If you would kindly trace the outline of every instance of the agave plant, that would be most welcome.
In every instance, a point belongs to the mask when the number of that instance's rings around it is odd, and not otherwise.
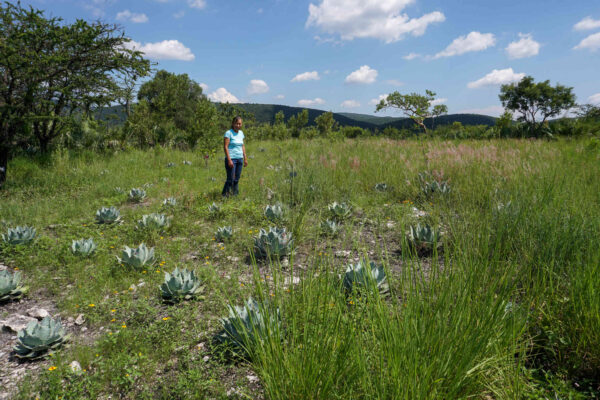
[[[224,242],[227,241],[232,238],[233,231],[231,226],[222,226],[224,227],[219,227],[215,233],[215,237],[216,241],[220,242]]]
[[[167,197],[169,198],[164,199],[162,203],[164,207],[173,207],[177,205],[177,201],[176,198],[172,197]]]
[[[159,288],[164,301],[170,303],[175,303],[184,300],[188,300],[194,297],[204,289],[199,278],[195,275],[194,271],[189,271],[185,269],[180,270],[176,267],[174,271],[170,274],[165,271],[165,279],[163,284]]]
[[[171,218],[166,216],[163,214],[156,213],[152,213],[147,215],[143,215],[141,220],[138,221],[138,229],[157,230],[163,230],[169,227]]]
[[[125,190],[120,187],[115,187],[114,189],[115,193],[120,194],[124,194],[125,192]]]
[[[122,258],[117,257],[118,261],[122,264],[127,265],[135,269],[140,269],[145,266],[149,266],[153,265],[156,261],[154,255],[154,248],[149,248],[142,242],[137,249],[130,248],[126,245],[125,248],[122,252]]]
[[[121,220],[120,213],[115,207],[112,206],[107,208],[103,207],[97,211],[95,216],[97,223],[102,224],[110,224],[118,222]]]
[[[293,245],[292,233],[287,233],[285,228],[270,227],[268,232],[263,229],[260,230],[259,235],[254,238],[254,247],[255,253],[258,258],[266,258],[270,256],[280,258],[286,256],[291,252]]]
[[[18,226],[15,228],[8,228],[7,233],[1,235],[4,242],[10,245],[25,245],[29,244],[35,240],[36,236],[36,229],[30,226]]]
[[[185,165],[192,165],[192,162],[187,160],[184,160],[183,163]]]
[[[0,303],[7,301],[16,300],[20,299],[22,295],[26,293],[28,288],[24,286],[20,286],[21,280],[21,275],[19,271],[12,273],[7,270],[2,270],[0,273]]]
[[[324,234],[328,236],[336,236],[339,232],[341,228],[341,225],[337,222],[333,220],[326,220],[321,222],[321,229]]]
[[[389,286],[387,285],[385,272],[383,266],[379,265],[372,261],[368,264],[359,261],[357,264],[349,264],[344,275],[343,284],[344,289],[349,293],[367,288],[377,288],[382,293],[389,291]]]
[[[73,254],[85,257],[87,257],[93,254],[97,247],[92,238],[87,239],[73,240],[72,243],[71,250]]]
[[[407,235],[407,240],[420,254],[433,252],[433,250],[442,246],[441,233],[425,223],[424,225],[418,224],[415,226],[410,225]]]
[[[138,203],[142,201],[146,198],[146,192],[144,189],[138,188],[134,188],[132,189],[131,189],[128,196],[129,196],[129,201]]]
[[[217,204],[213,202],[212,204],[208,206],[208,210],[211,215],[216,215],[220,213],[221,211],[221,207]]]
[[[328,210],[331,215],[335,220],[340,221],[346,218],[351,215],[352,210],[351,206],[344,202],[340,203],[334,202],[328,206]]]
[[[264,215],[267,219],[273,223],[276,223],[281,222],[284,216],[284,210],[281,204],[282,203],[277,203],[273,205],[267,205],[264,210]]]
[[[429,172],[423,172],[418,174],[419,178],[421,191],[426,195],[439,194],[446,194],[451,192],[451,188],[448,181],[434,178]]]
[[[375,184],[374,188],[376,191],[383,192],[388,191],[389,189],[388,185],[385,183],[378,183],[376,184]]]
[[[49,352],[54,350],[61,346],[68,338],[59,319],[55,320],[50,317],[46,317],[41,321],[32,321],[23,329],[18,332],[17,337],[17,345],[13,348],[16,357],[20,358],[33,360],[45,357]]]
[[[168,163],[167,164],[167,168],[170,168],[175,167],[175,163],[171,162],[170,162]]]
[[[250,297],[243,306],[229,307],[229,317],[220,320],[223,328],[215,337],[218,343],[231,345],[242,353],[249,354],[258,343],[266,341],[269,335],[275,334],[278,335],[282,328],[279,308],[271,310],[263,304],[259,303]]]

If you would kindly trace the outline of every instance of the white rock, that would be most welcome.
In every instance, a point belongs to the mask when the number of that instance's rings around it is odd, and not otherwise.
[[[419,217],[423,217],[427,215],[427,212],[420,210],[415,207],[412,207],[412,210],[413,216],[419,218]]]
[[[79,314],[74,321],[75,324],[78,325],[83,325],[85,321],[84,316],[83,314]]]
[[[207,355],[203,357],[203,361],[206,362],[208,362],[210,360],[210,356]]]
[[[6,265],[0,264],[0,271],[7,270],[8,268]]]
[[[35,318],[23,315],[14,314],[10,316],[6,319],[0,322],[0,328],[3,330],[7,330],[10,332],[17,332],[25,328],[29,322],[37,321]]]
[[[69,365],[70,368],[73,373],[80,373],[82,370],[80,363],[77,361],[72,361]]]
[[[258,380],[258,377],[253,375],[247,375],[246,377],[250,383],[254,382]]]
[[[45,318],[50,316],[49,312],[47,310],[40,308],[31,308],[26,311],[27,316],[28,316],[41,320]]]
[[[137,287],[140,288],[138,287],[143,287],[146,283],[145,282],[142,282],[138,283]]]
[[[350,255],[352,253],[348,250],[339,250],[335,252],[335,256],[340,257],[346,257]]]

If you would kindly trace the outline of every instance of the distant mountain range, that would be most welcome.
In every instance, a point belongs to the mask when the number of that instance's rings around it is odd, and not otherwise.
[[[366,114],[350,113],[333,113],[333,118],[337,121],[340,126],[355,126],[371,130],[382,130],[390,126],[399,129],[414,127],[415,123],[409,118],[403,117],[375,116]],[[273,123],[276,115],[279,111],[283,112],[286,121],[291,117],[301,112],[306,108],[281,105],[267,104],[240,103],[235,105],[250,113],[254,114],[256,121],[263,123]],[[495,124],[496,118],[489,116],[477,114],[451,114],[438,117],[434,120],[428,119],[424,123],[430,128],[435,121],[435,126],[450,124],[458,121],[464,125],[481,125],[492,126]],[[104,107],[96,112],[97,118],[108,122],[113,125],[120,125],[125,122],[126,116],[122,106]],[[309,125],[315,125],[314,119],[327,111],[307,108],[309,116]]]

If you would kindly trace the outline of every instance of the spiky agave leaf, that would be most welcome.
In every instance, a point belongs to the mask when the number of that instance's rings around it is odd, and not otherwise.
[[[170,226],[170,222],[171,218],[166,216],[163,214],[156,213],[152,213],[147,215],[143,215],[141,220],[138,221],[138,228],[141,229],[162,230],[167,228]]]
[[[17,345],[13,348],[16,357],[21,358],[35,360],[47,356],[49,352],[56,349],[62,345],[68,338],[59,319],[55,320],[50,317],[46,317],[41,322],[33,321],[28,324],[26,328],[19,331],[17,335]]]
[[[176,198],[172,197],[167,197],[169,198],[164,199],[162,203],[164,207],[173,207],[177,205],[177,201]]]
[[[215,237],[216,241],[220,242],[224,242],[227,241],[232,238],[233,232],[232,227],[230,226],[222,226],[224,227],[219,227],[215,233]]]
[[[285,228],[270,227],[268,232],[263,229],[260,230],[259,235],[254,238],[254,246],[255,254],[258,258],[267,259],[269,256],[279,258],[286,256],[290,253],[293,247],[293,241],[292,234],[287,232]]]
[[[407,239],[410,245],[417,250],[418,254],[424,254],[431,253],[434,249],[438,249],[442,246],[441,233],[427,224],[419,224],[415,225],[411,225],[407,234]]]
[[[367,264],[365,261],[360,261],[356,264],[349,264],[345,272],[343,280],[343,288],[349,293],[356,291],[374,287],[382,293],[389,291],[389,287],[387,284],[385,271],[382,265],[379,265],[372,261]]]
[[[72,243],[71,250],[73,254],[85,257],[92,255],[95,251],[97,247],[92,238],[87,239],[73,240]]]
[[[103,207],[97,210],[95,217],[98,224],[109,224],[116,223],[121,221],[120,212],[113,206],[109,207]]]
[[[156,261],[154,255],[154,248],[149,248],[142,242],[137,249],[126,247],[122,252],[122,258],[117,257],[119,263],[132,267],[134,269],[140,269],[145,266],[149,266],[153,265]]]
[[[13,273],[7,270],[2,270],[0,273],[0,303],[19,299],[26,293],[28,288],[25,286],[20,286],[21,280],[21,274],[18,270]]]
[[[129,201],[134,202],[139,202],[143,201],[146,197],[146,192],[144,189],[138,188],[134,188],[130,190],[128,197],[129,197]]]
[[[176,267],[172,273],[165,272],[165,281],[159,286],[163,300],[169,303],[175,303],[184,300],[188,300],[194,297],[204,289],[199,278],[195,275],[194,271],[189,271],[185,269],[180,270]]]
[[[35,240],[36,236],[36,228],[29,226],[18,226],[15,228],[8,228],[7,233],[1,235],[4,242],[10,245],[26,245],[31,243]]]
[[[282,203],[277,203],[273,205],[267,205],[264,210],[264,215],[267,219],[273,223],[276,223],[281,222],[284,216],[284,210],[281,204]]]
[[[340,203],[334,202],[328,206],[328,210],[331,216],[337,221],[341,221],[345,219],[350,216],[352,211],[352,207],[348,204],[344,202]]]
[[[339,223],[334,220],[328,220],[330,219],[321,222],[321,229],[324,234],[328,236],[336,236],[339,232],[341,228],[341,227],[340,223]]]

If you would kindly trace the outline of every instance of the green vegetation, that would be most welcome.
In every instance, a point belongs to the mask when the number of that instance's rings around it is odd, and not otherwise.
[[[287,398],[386,398],[588,398],[598,396],[600,306],[597,291],[600,286],[600,173],[596,167],[600,149],[587,138],[551,142],[539,140],[435,141],[416,142],[381,139],[341,140],[336,153],[331,155],[325,140],[248,143],[248,155],[255,155],[242,177],[240,197],[219,203],[220,212],[212,216],[207,207],[219,198],[223,175],[221,160],[211,159],[205,168],[200,154],[172,150],[119,152],[111,156],[57,152],[48,165],[23,157],[11,161],[12,174],[0,199],[3,226],[34,225],[40,237],[29,246],[1,244],[0,263],[21,272],[31,302],[53,302],[64,319],[84,314],[86,333],[71,325],[71,345],[57,351],[20,384],[19,398],[96,398],[119,392],[123,398],[223,398],[233,390],[245,397]],[[270,225],[263,215],[266,204],[290,204],[284,225],[294,235],[293,249],[286,258],[268,257],[258,265],[252,262],[256,234]],[[165,303],[158,287],[164,283],[164,271],[192,270],[204,287],[202,301]],[[347,267],[360,261],[367,268],[372,261],[383,268],[389,290],[359,290],[352,294],[340,289]],[[213,341],[225,326],[218,320],[251,296],[259,305],[247,324],[240,321],[233,349]],[[164,234],[136,229],[139,218],[162,209],[165,197],[177,198],[170,229]],[[418,224],[443,230],[443,252],[416,252],[407,233]],[[155,263],[129,269],[114,262],[123,244],[142,242],[154,250]],[[328,206],[334,202],[352,204],[352,218],[346,218],[335,236],[323,236],[321,222],[330,217]],[[451,181],[453,190],[443,195],[423,196],[418,175],[427,167],[433,177]],[[95,224],[94,211],[107,203],[121,208],[122,224]],[[145,203],[129,204],[113,187],[135,187],[150,182]],[[73,256],[69,248],[72,240],[91,237],[98,246],[92,259]],[[212,239],[220,226],[231,226],[235,231],[234,239],[224,243]],[[289,191],[289,157],[294,158],[294,194]],[[165,167],[170,160],[192,160],[192,166]],[[75,376],[68,365],[77,360],[84,370]],[[374,191],[375,183],[386,181],[388,191]],[[433,248],[440,240],[423,238]]]

